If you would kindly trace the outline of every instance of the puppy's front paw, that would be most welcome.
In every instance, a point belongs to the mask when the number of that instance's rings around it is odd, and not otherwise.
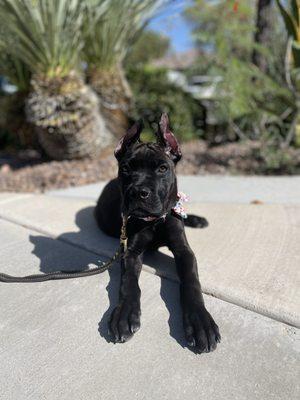
[[[195,305],[184,309],[183,313],[183,317],[184,327],[186,338],[189,346],[194,348],[196,352],[202,353],[214,351],[221,339],[218,327],[209,313],[203,305]]]
[[[132,337],[135,332],[139,330],[140,326],[140,314],[141,316],[140,305],[136,302],[124,300],[119,303],[119,304],[114,310],[111,316],[109,324],[109,332],[113,339],[115,343],[122,343],[128,341]]]

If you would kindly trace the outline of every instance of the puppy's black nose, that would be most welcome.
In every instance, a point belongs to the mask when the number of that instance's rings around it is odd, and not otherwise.
[[[130,197],[135,200],[142,199],[140,200],[145,200],[150,197],[151,191],[150,189],[144,186],[135,186],[133,187],[132,187],[129,193],[130,193]]]
[[[146,199],[148,198],[150,194],[150,190],[146,188],[141,188],[139,191],[139,195],[141,199]]]

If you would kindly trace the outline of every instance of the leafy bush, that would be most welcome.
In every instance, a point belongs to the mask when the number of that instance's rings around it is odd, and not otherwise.
[[[170,117],[172,128],[179,140],[184,141],[190,140],[201,135],[202,133],[203,110],[200,104],[187,94],[180,88],[171,83],[167,77],[167,70],[160,68],[156,68],[148,66],[138,68],[131,68],[126,72],[135,98],[135,111],[133,115],[134,118],[143,118],[147,129],[157,130],[157,122],[163,112],[167,112]]]
[[[260,162],[260,167],[258,171],[260,173],[269,175],[286,174],[299,174],[300,170],[300,164],[299,153],[296,153],[292,147],[286,148],[281,148],[267,144],[257,149],[253,152],[253,157]]]
[[[286,51],[286,36],[274,1],[264,12],[268,21],[263,27],[264,31],[263,42],[259,42],[255,39],[257,31],[259,3],[263,2],[244,0],[238,2],[233,0],[220,1],[192,0],[185,11],[185,15],[192,23],[195,40],[200,50],[200,57],[188,75],[205,75],[221,78],[215,100],[217,113],[213,112],[216,124],[226,127],[223,131],[223,140],[228,141],[233,139],[248,138],[260,140],[263,135],[272,133],[275,125],[279,130],[284,142],[289,136],[289,128],[294,116],[296,107],[294,98],[286,83],[285,71]],[[259,53],[267,67],[263,68],[256,63],[255,58]]]

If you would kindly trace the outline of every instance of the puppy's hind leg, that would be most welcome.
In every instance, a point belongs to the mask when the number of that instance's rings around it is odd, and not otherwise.
[[[206,218],[195,215],[189,214],[188,213],[187,218],[184,219],[184,225],[188,227],[199,228],[206,228],[209,224]]]

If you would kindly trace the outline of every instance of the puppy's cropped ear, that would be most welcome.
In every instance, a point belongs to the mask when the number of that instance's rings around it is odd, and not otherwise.
[[[139,140],[141,132],[142,132],[144,126],[142,120],[138,120],[131,128],[129,128],[125,135],[121,138],[116,148],[115,149],[114,154],[118,161],[120,160],[130,146]]]
[[[174,162],[176,163],[181,159],[182,155],[178,142],[174,135],[171,131],[169,125],[169,119],[167,114],[163,113],[160,120],[157,133],[156,134],[157,138],[157,142],[160,146],[164,147],[165,151]]]

